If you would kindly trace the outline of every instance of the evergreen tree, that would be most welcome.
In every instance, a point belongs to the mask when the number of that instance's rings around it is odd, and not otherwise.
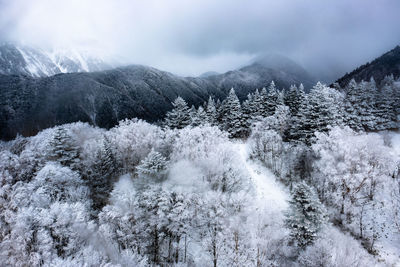
[[[295,244],[300,248],[303,249],[312,244],[315,240],[325,220],[324,210],[321,203],[312,189],[304,182],[300,182],[294,189],[292,193],[292,198],[289,202],[290,206],[289,211],[286,215],[286,224],[290,231],[290,235]]]
[[[254,104],[253,95],[254,94],[250,93],[247,95],[247,99],[242,103],[242,110],[243,118],[246,122],[247,125],[251,125],[254,115]]]
[[[227,98],[223,102],[221,106],[222,124],[222,128],[227,131],[232,138],[244,137],[247,131],[246,128],[246,124],[244,120],[241,107],[240,102],[238,98],[235,93],[234,89],[232,88]]]
[[[252,102],[252,113],[254,118],[259,118],[263,116],[263,98],[261,94],[260,94],[258,89],[257,88],[253,96]],[[263,95],[265,93],[264,91]],[[265,91],[265,88],[264,89]]]
[[[335,113],[339,110],[333,109],[334,101],[334,96],[330,95],[329,88],[319,82],[311,89],[309,96],[309,106],[311,110],[308,112],[308,116],[307,122],[309,128],[312,134],[316,131],[321,132],[325,132],[329,131],[328,126],[332,126],[336,125],[338,117]]]
[[[393,76],[391,77],[386,77],[383,83],[383,86],[379,92],[379,94],[376,99],[376,112],[375,116],[377,120],[376,127],[377,130],[388,130],[397,129],[397,119],[395,99],[396,98],[395,93],[393,89],[394,88],[393,83]]]
[[[260,113],[262,117],[266,117],[270,116],[270,115],[268,111],[268,92],[266,88],[264,86],[261,90],[259,98],[260,106]]]
[[[359,105],[362,100],[361,99],[361,93],[360,89],[354,79],[352,79],[349,83],[345,89],[344,110],[344,123],[350,127],[354,130],[358,131],[363,130],[363,128],[360,113],[360,109]]]
[[[276,88],[274,81],[271,81],[271,83],[269,87],[268,88],[268,94],[266,98],[265,105],[264,103],[266,114],[264,115],[268,116],[272,116],[275,112],[275,110],[278,104],[279,100],[279,94]]]
[[[113,188],[113,184],[115,183],[118,176],[119,165],[111,148],[111,144],[109,140],[105,136],[103,143],[101,147],[98,151],[93,164],[89,172],[87,181],[87,185],[90,190],[90,194],[92,201],[93,208],[96,210],[100,210],[106,205],[108,201],[109,195]]]
[[[376,84],[372,76],[369,83],[363,81],[358,85],[361,91],[360,93],[361,97],[361,101],[359,103],[359,111],[361,123],[364,129],[368,131],[372,131],[376,129],[377,125],[376,124],[376,114],[377,116],[376,103],[377,91]]]
[[[217,125],[217,117],[218,117],[216,104],[214,99],[210,96],[208,101],[206,111],[208,122],[209,123],[213,126]]]
[[[242,104],[242,108],[243,118],[245,122],[247,128],[251,128],[249,127],[255,122],[261,120],[263,114],[261,97],[259,92],[257,88],[254,94],[251,94],[253,93],[248,94],[247,98]]]
[[[193,104],[189,111],[190,119],[190,125],[193,126],[198,126],[202,123],[201,122],[198,117],[197,115],[197,111],[195,107],[194,106]]]
[[[285,91],[284,100],[284,104],[289,107],[290,113],[291,114],[296,114],[298,110],[298,88],[294,85],[292,85],[288,91]]]
[[[293,104],[293,108],[290,110],[294,112],[291,113],[289,126],[287,130],[286,138],[285,139],[289,141],[300,142],[305,143],[309,138],[309,132],[307,128],[307,119],[309,116],[308,96],[306,95],[302,86],[300,86],[297,95],[297,100]]]
[[[74,143],[71,137],[63,126],[60,126],[56,128],[53,138],[50,142],[51,148],[49,159],[55,161],[59,162],[62,166],[67,166],[75,170],[79,169],[78,165],[79,165],[80,161],[79,156],[79,149]]]
[[[168,127],[173,128],[181,129],[189,125],[191,121],[189,109],[187,104],[183,98],[179,97],[178,96],[172,104],[174,108],[169,112],[167,113],[166,117],[165,122]]]
[[[142,160],[141,164],[137,167],[137,173],[141,176],[146,178],[150,178],[158,180],[162,180],[163,179],[167,169],[167,162],[166,158],[159,153],[159,152],[152,150],[147,156],[146,158]]]
[[[199,121],[199,125],[203,125],[207,123],[209,123],[209,121],[208,116],[206,112],[202,106],[199,106],[198,110],[197,108],[197,118]]]

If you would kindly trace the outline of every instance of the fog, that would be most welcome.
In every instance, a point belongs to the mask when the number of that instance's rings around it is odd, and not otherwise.
[[[221,72],[236,68],[249,62],[252,58],[265,53],[278,53],[287,56],[302,65],[315,77],[329,82],[357,66],[373,59],[400,43],[400,0],[340,0],[334,1],[304,0],[287,0],[275,1],[253,0],[249,1],[207,0],[200,1],[158,0],[139,1],[121,0],[0,0],[0,39],[4,42],[16,42],[48,49],[59,48],[68,48],[88,50],[108,60],[115,60],[124,64],[145,64],[182,75],[198,75],[207,71]]]

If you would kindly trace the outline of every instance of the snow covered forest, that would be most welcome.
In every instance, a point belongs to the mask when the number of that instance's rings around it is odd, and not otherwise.
[[[0,266],[339,266],[398,266],[400,262],[400,140],[398,116],[400,112],[400,82],[389,76],[377,85],[374,80],[357,83],[353,80],[343,89],[335,83],[331,88],[319,82],[307,93],[301,85],[279,91],[273,82],[266,88],[257,89],[241,104],[233,88],[226,99],[211,99],[199,107],[189,107],[183,98],[178,97],[163,121],[154,125],[138,119],[125,119],[109,131],[83,123],[71,123],[44,130],[32,137],[18,136],[15,140],[0,143]]]

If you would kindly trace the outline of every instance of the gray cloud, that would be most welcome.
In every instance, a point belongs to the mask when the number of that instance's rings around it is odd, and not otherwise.
[[[3,40],[23,42],[43,47],[69,47],[88,48],[111,58],[117,57],[125,63],[141,63],[164,69],[184,75],[195,75],[208,70],[224,71],[238,66],[263,53],[279,53],[288,56],[301,64],[315,76],[328,81],[400,44],[400,0],[338,0],[334,1],[306,0],[282,0],[278,1],[254,0],[218,0],[188,1],[172,0],[168,1],[162,0],[135,1],[125,0],[63,0],[0,0],[0,35]]]

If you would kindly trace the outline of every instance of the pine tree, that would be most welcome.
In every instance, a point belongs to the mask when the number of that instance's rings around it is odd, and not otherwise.
[[[332,110],[333,102],[326,86],[319,82],[311,89],[309,96],[309,106],[311,110],[308,114],[309,117],[307,121],[312,134],[316,131],[321,132],[328,132],[328,126],[334,126],[336,123],[335,117],[334,110]]]
[[[345,89],[346,95],[345,94],[344,105],[344,123],[350,127],[354,130],[358,131],[363,130],[362,121],[361,122],[360,111],[360,106],[359,106],[362,100],[361,99],[361,92],[359,87],[353,78],[349,83]]]
[[[296,106],[297,111],[291,115],[291,117],[289,125],[285,139],[290,141],[306,143],[310,138],[310,132],[308,118],[310,117],[309,113],[310,111],[309,104],[309,100],[302,87],[300,87],[298,92],[297,99],[297,108]]]
[[[201,125],[200,117],[199,119],[198,116],[196,108],[195,108],[193,104],[189,111],[190,119],[190,125],[193,126],[197,126]]]
[[[178,96],[172,104],[174,108],[169,112],[167,113],[166,117],[165,122],[168,127],[173,128],[181,129],[189,125],[191,121],[189,109],[187,104],[183,98],[179,97]]]
[[[286,215],[286,224],[290,231],[290,235],[295,244],[301,249],[303,249],[312,244],[315,240],[325,221],[325,216],[323,207],[313,190],[304,182],[300,182],[294,189],[292,193],[292,198],[289,202],[290,206],[289,211]]]
[[[213,98],[210,96],[207,105],[207,107],[206,111],[208,123],[209,123],[213,126],[217,125],[217,117],[218,117],[216,104]]]
[[[298,109],[298,88],[294,85],[292,85],[288,91],[285,91],[284,100],[284,104],[289,107],[290,113],[292,115],[297,113]]]
[[[246,125],[243,116],[241,107],[240,102],[238,98],[235,93],[234,89],[232,88],[227,98],[223,102],[221,106],[222,124],[222,128],[227,131],[232,138],[244,137],[246,134]]]
[[[105,137],[103,143],[101,147],[98,151],[94,162],[88,175],[87,184],[89,188],[92,201],[93,208],[96,210],[100,210],[106,205],[108,201],[109,195],[113,188],[113,184],[116,182],[118,175],[119,171],[119,166],[112,150],[110,141]]]
[[[259,97],[260,107],[260,113],[262,117],[266,117],[270,116],[268,108],[268,92],[266,88],[264,86],[261,90]]]
[[[80,162],[79,155],[79,149],[74,143],[71,137],[63,126],[60,126],[56,128],[52,141],[50,141],[51,149],[49,156],[49,159],[55,161],[59,162],[61,165],[69,167],[76,170],[80,168],[78,166]]]
[[[397,118],[395,102],[395,93],[393,89],[393,77],[387,77],[384,81],[383,86],[379,92],[379,94],[376,99],[376,112],[375,116],[377,120],[377,124],[376,126],[377,130],[388,130],[397,129]]]
[[[159,153],[159,152],[152,150],[147,156],[146,158],[142,160],[141,164],[137,167],[137,173],[141,176],[146,178],[150,178],[158,180],[162,180],[164,177],[166,173],[167,167],[167,162],[166,158]]]
[[[199,125],[203,125],[207,123],[209,123],[209,121],[208,116],[206,112],[202,106],[199,106],[197,110],[197,113],[196,113],[198,121],[199,121]]]
[[[247,95],[247,99],[242,103],[242,110],[243,118],[246,122],[247,125],[251,125],[254,115],[254,106],[253,95],[254,94],[250,93]]]
[[[279,100],[279,94],[276,88],[274,81],[271,81],[271,83],[269,87],[268,88],[268,93],[264,106],[265,106],[266,116],[272,116],[275,112],[275,110],[278,104]]]
[[[260,95],[258,90],[257,88],[254,94],[250,93],[248,94],[247,98],[242,104],[242,108],[243,118],[245,122],[247,128],[251,128],[249,127],[255,122],[261,120],[262,116],[262,103]]]
[[[360,99],[357,107],[360,118],[361,124],[362,124],[362,128],[368,131],[372,131],[376,129],[376,120],[375,116],[377,113],[376,106],[376,102],[377,90],[375,82],[373,78],[371,78],[370,82],[366,82],[362,81],[362,82],[358,84]]]

